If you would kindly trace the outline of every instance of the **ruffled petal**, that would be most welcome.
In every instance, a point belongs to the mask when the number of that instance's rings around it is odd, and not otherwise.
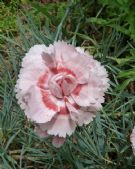
[[[48,47],[47,47],[44,45],[34,45],[34,46],[30,48],[29,52],[27,53],[23,59],[22,63],[22,67],[25,68],[33,68],[35,67],[40,69],[44,67],[45,65],[42,58],[41,54],[46,51],[47,51]]]
[[[88,69],[89,61],[90,57],[86,57],[86,54],[79,53],[74,47],[64,42],[59,42],[61,41],[54,43],[56,59],[58,63],[57,67],[58,69],[62,67],[62,66],[73,72],[76,76],[78,80],[78,83],[83,84],[87,82],[89,77],[89,67]]]
[[[80,106],[85,107],[94,106],[98,108],[99,110],[101,107],[101,103],[105,102],[104,101],[104,92],[98,87],[92,86],[90,82],[88,84],[82,85],[78,85],[71,95],[75,102]]]
[[[92,85],[99,88],[104,92],[109,88],[109,83],[108,74],[105,68],[103,68],[105,67],[101,65],[101,63],[93,59],[93,60],[89,66],[90,67],[89,72],[90,70],[90,78],[89,83],[91,83],[91,85]]]
[[[69,115],[57,115],[55,118],[54,125],[53,123],[52,127],[49,128],[47,132],[48,132],[48,134],[56,136],[58,135],[60,137],[66,137],[66,135],[70,135],[69,136],[74,132],[76,126],[75,122],[71,120]]]
[[[72,53],[76,51],[74,47],[72,45],[65,43],[67,42],[61,41],[57,41],[59,42],[55,42],[54,45],[55,56],[57,63],[58,63],[60,64],[57,66],[61,66],[60,65],[63,61],[62,55],[63,56],[64,55],[66,57],[70,57],[68,56],[72,55]]]
[[[33,121],[37,122],[38,123],[44,123],[50,121],[54,115],[58,112],[58,108],[53,101],[50,101],[50,97],[49,95],[45,95],[46,97],[44,101],[44,96],[43,96],[41,91],[38,87],[32,86],[29,90],[29,98],[27,102],[27,108],[25,110],[26,114],[28,117],[29,118]]]
[[[51,120],[45,123],[39,123],[37,124],[40,128],[42,131],[46,131],[51,127],[52,127],[53,124],[55,120],[55,115]]]
[[[82,126],[84,124],[89,124],[93,119],[96,115],[96,110],[94,111],[90,110],[92,111],[88,110],[90,111],[87,110],[87,111],[84,109],[76,109],[74,106],[67,102],[66,105],[67,103],[67,107],[70,113],[70,116],[72,120],[76,122],[79,126]]]
[[[85,106],[83,107],[89,106],[90,103],[88,93],[88,89],[87,85],[83,85],[82,87],[82,85],[78,85],[76,89],[75,90],[71,95],[74,101],[80,106]]]
[[[43,51],[50,52],[49,47],[47,47],[44,45],[34,45],[25,56],[23,59],[22,63],[22,67],[20,71],[20,74],[18,75],[19,79],[17,81],[15,88],[16,95],[18,100],[18,102],[23,110],[26,106],[26,105],[23,101],[23,99],[29,90],[31,86],[32,86],[36,85],[38,81],[40,76],[48,72],[48,68],[45,65],[41,56],[41,55]],[[48,77],[49,79],[50,74],[49,72]]]

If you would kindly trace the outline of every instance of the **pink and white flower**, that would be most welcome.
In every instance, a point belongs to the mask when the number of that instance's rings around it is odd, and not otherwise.
[[[36,45],[32,47],[23,59],[22,66],[16,86],[16,96],[21,107],[24,111],[27,117],[36,124],[35,130],[41,137],[45,137],[49,135],[53,136],[53,146],[59,147],[63,144],[67,136],[70,136],[74,131],[77,125],[81,126],[84,124],[89,124],[93,119],[98,111],[102,108],[102,104],[104,101],[104,93],[109,86],[108,81],[108,75],[104,67],[90,55],[81,48],[70,45],[65,42],[58,41],[48,47],[44,45]]]
[[[130,138],[130,142],[131,140],[133,153],[135,156],[135,126],[132,132]]]

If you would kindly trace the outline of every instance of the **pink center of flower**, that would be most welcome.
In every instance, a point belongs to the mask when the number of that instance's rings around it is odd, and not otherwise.
[[[50,79],[49,84],[49,88],[52,94],[53,95],[58,98],[61,99],[65,96],[69,96],[76,87],[77,84],[76,81],[75,77],[69,74],[63,73],[59,73],[55,75]]]
[[[69,72],[71,71],[63,68],[62,71],[58,72],[58,70],[56,74],[53,74],[49,79],[49,72],[47,72],[41,76],[40,77],[37,84],[40,89],[42,97],[42,100],[45,105],[50,109],[56,111],[58,111],[58,107],[55,103],[50,96],[49,91],[50,91],[52,95],[56,97],[58,99],[63,99],[63,100],[65,103],[69,101],[68,100],[67,97],[71,95],[70,94],[77,90],[78,93],[78,90],[76,78],[72,73]],[[63,114],[64,115],[69,114],[69,112],[66,106],[60,106],[59,114]],[[81,108],[77,106],[76,109]],[[47,86],[49,87],[44,87]]]

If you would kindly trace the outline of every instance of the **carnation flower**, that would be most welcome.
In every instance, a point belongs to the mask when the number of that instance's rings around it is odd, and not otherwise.
[[[64,142],[67,136],[69,136],[74,132],[77,125],[80,126],[85,125],[90,123],[96,115],[98,111],[102,108],[102,104],[104,101],[104,93],[107,89],[109,85],[108,82],[108,75],[104,67],[83,49],[79,47],[75,47],[64,42],[58,41],[48,47],[44,45],[36,45],[32,47],[23,59],[22,65],[15,89],[16,89],[16,96],[18,100],[19,105],[24,111],[28,119],[34,122],[35,126],[35,130],[39,136],[44,137],[48,136],[48,135],[52,136],[53,141],[52,142],[55,147],[60,147]]]
[[[130,139],[130,140],[132,144],[133,153],[135,156],[135,126],[131,134]]]

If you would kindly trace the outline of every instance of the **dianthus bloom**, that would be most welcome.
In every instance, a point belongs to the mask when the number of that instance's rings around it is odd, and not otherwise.
[[[44,137],[51,135],[53,140],[52,139],[53,146],[59,147],[63,144],[67,136],[70,136],[74,131],[77,125],[81,126],[84,124],[88,124],[92,121],[96,114],[102,107],[101,105],[104,101],[104,93],[107,89],[109,85],[108,82],[107,73],[104,67],[90,55],[81,48],[70,45],[65,42],[58,41],[48,47],[44,45],[36,45],[32,47],[23,59],[22,66],[16,86],[16,95],[18,102],[28,118],[35,123],[35,130],[39,136]]]
[[[130,140],[132,144],[133,153],[135,156],[135,126],[130,137]]]

